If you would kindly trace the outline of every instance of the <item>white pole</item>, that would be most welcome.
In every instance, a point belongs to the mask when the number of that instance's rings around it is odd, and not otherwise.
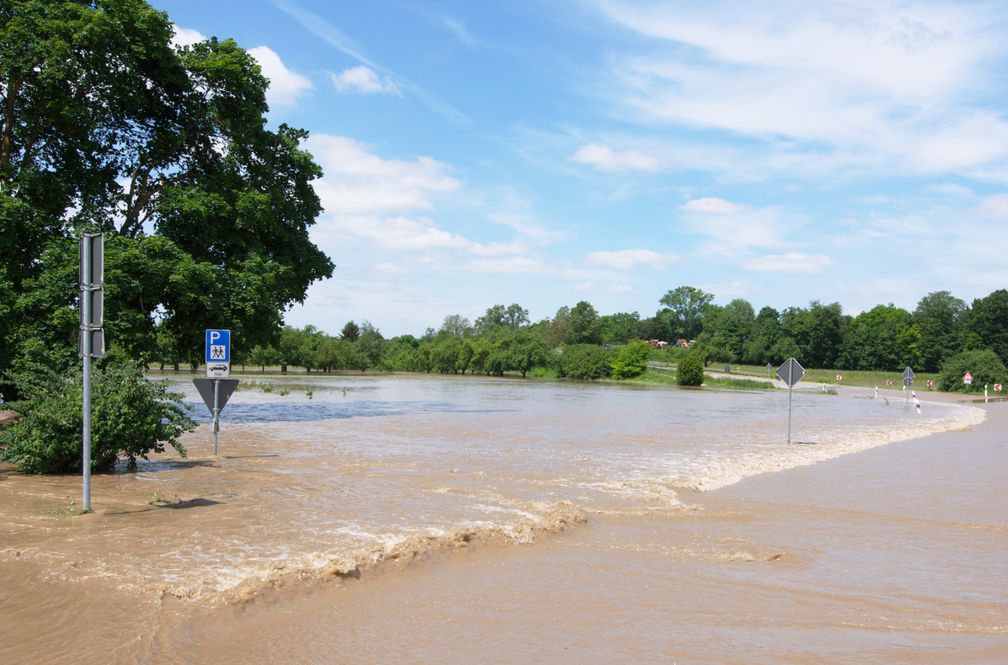
[[[985,404],[988,403],[988,384],[985,384],[984,392]]]
[[[92,342],[90,326],[91,318],[91,281],[92,277],[91,270],[92,255],[90,238],[85,234],[83,240],[82,264],[81,313],[83,339],[82,343],[83,363],[83,404],[82,409],[83,431],[83,489],[82,510],[89,513],[91,509],[91,364]]]

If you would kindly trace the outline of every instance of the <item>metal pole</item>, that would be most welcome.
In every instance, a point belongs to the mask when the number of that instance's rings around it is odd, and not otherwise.
[[[214,395],[213,424],[213,455],[217,457],[218,451],[219,412],[220,414],[219,401],[219,379],[215,378],[214,381]]]
[[[791,442],[791,417],[792,397],[792,393],[793,387],[789,385],[789,398],[788,405],[789,405],[788,414],[787,442],[789,445]]]
[[[91,509],[91,364],[92,342],[90,327],[91,315],[91,281],[92,277],[91,264],[92,260],[90,240],[86,234],[83,240],[82,263],[82,280],[81,299],[83,371],[83,404],[82,409],[83,431],[83,489],[82,510],[89,513]]]

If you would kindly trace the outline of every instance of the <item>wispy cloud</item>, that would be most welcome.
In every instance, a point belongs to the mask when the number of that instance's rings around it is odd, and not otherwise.
[[[816,274],[833,262],[827,255],[817,254],[812,255],[793,252],[788,253],[765,255],[745,262],[744,267],[750,270],[760,272],[778,272]]]
[[[387,77],[381,77],[375,71],[364,65],[345,69],[339,73],[330,73],[333,84],[338,91],[345,92],[354,92],[368,94],[378,93],[402,96],[402,92],[393,80]]]
[[[653,126],[670,125],[724,131],[761,142],[759,149],[796,160],[799,174],[804,152],[824,153],[837,167],[857,164],[912,173],[963,172],[1008,158],[1008,122],[999,111],[982,106],[985,93],[1001,74],[998,66],[1008,54],[1008,43],[1003,39],[1006,7],[976,3],[939,4],[925,0],[903,2],[786,4],[778,7],[741,3],[721,4],[673,2],[622,3],[600,0],[594,5],[607,22],[647,39],[613,57],[607,78],[599,83],[607,99],[635,120]]]
[[[646,249],[628,249],[613,251],[598,251],[589,253],[585,261],[590,265],[595,265],[624,270],[629,270],[642,265],[657,269],[664,269],[679,258],[672,254],[665,254]]]
[[[298,22],[308,31],[331,46],[385,77],[399,88],[410,94],[431,110],[454,122],[467,125],[472,123],[470,118],[450,105],[438,99],[416,84],[367,57],[354,41],[324,18],[293,3],[286,0],[271,0],[272,4]]]
[[[721,198],[713,197],[702,197],[704,198],[692,199],[682,206],[683,210],[696,213],[726,215],[739,213],[745,210],[746,206],[731,202]]]
[[[603,171],[614,172],[641,171],[653,171],[659,167],[659,163],[654,157],[635,150],[617,151],[607,146],[596,144],[586,144],[578,149],[571,157],[571,161],[591,166]]]

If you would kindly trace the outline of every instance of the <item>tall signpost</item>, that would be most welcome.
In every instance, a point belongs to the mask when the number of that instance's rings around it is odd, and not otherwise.
[[[907,393],[906,402],[906,407],[909,408],[910,391],[910,387],[913,383],[915,376],[915,374],[911,367],[907,366],[902,374],[903,386],[904,391]]]
[[[218,454],[219,415],[221,411],[238,384],[238,379],[229,379],[230,365],[230,330],[211,329],[205,331],[205,350],[206,378],[193,380],[205,403],[211,411],[213,418],[213,456]]]
[[[777,370],[777,376],[789,387],[788,409],[787,443],[791,444],[791,423],[792,401],[792,392],[793,386],[805,376],[805,370],[793,356],[783,363]]]
[[[80,270],[79,274],[80,316],[79,353],[82,357],[83,364],[82,445],[83,487],[82,508],[83,512],[90,512],[91,508],[91,363],[92,357],[103,357],[105,353],[103,322],[103,236],[99,234],[84,234],[80,240]]]

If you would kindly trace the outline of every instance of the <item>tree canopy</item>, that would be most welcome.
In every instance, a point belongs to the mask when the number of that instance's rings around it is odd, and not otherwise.
[[[110,343],[126,349],[138,360],[169,356],[176,362],[193,362],[197,356],[203,329],[227,323],[246,350],[276,338],[286,306],[303,300],[311,282],[332,275],[333,263],[307,236],[322,208],[312,184],[322,170],[302,147],[307,132],[284,125],[267,127],[266,81],[256,61],[233,40],[213,38],[187,47],[172,46],[173,27],[167,15],[138,0],[11,0],[0,5],[0,254],[0,310],[4,313],[1,331],[10,342],[0,354],[0,373],[10,366],[26,338],[38,336],[76,346],[76,236],[83,231],[106,233],[106,326]]]

